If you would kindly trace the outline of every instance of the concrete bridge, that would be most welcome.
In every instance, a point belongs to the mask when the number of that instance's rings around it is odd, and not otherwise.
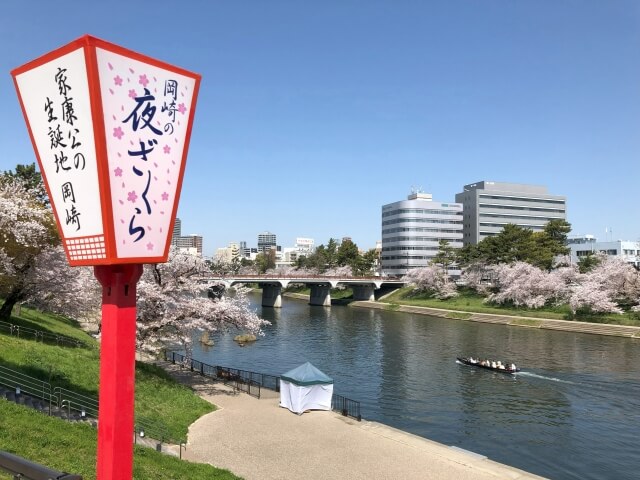
[[[306,285],[311,288],[309,305],[330,306],[331,302],[330,290],[341,284],[349,286],[353,291],[354,300],[360,300],[375,301],[375,291],[385,286],[394,286],[401,287],[406,283],[402,280],[379,277],[355,277],[311,275],[228,275],[205,278],[207,283],[218,282],[224,284],[226,289],[236,284],[259,284],[262,289],[262,306],[278,308],[282,306],[282,289],[293,283]]]

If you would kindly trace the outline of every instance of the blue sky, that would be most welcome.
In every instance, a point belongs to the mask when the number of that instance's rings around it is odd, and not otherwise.
[[[419,186],[437,201],[452,201],[465,184],[486,180],[547,185],[551,194],[567,195],[568,217],[575,234],[591,233],[604,240],[608,226],[616,239],[639,240],[640,170],[640,2],[584,0],[300,1],[213,1],[151,2],[4,1],[0,37],[0,100],[3,106],[0,171],[35,160],[9,71],[86,33],[199,73],[203,76],[179,210],[184,234],[202,233],[206,255],[233,240],[255,245],[260,231],[276,232],[279,244],[290,247],[297,236],[314,237],[317,244],[348,235],[362,248],[371,248],[380,237],[380,205],[405,198],[412,186]]]

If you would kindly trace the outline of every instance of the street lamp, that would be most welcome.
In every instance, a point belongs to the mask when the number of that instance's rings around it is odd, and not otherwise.
[[[179,199],[199,84],[200,76],[87,35],[24,65],[12,71],[19,99],[69,264],[73,266],[94,266],[95,275],[103,287],[97,474],[98,480],[131,479],[133,448],[129,436],[133,428],[136,316],[136,287],[144,263],[166,263]]]

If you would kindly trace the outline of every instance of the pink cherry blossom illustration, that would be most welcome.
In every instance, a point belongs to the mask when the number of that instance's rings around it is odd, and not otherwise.
[[[184,103],[180,103],[178,106],[178,111],[182,114],[184,114],[187,110],[187,109]]]
[[[135,203],[135,202],[137,199],[138,198],[135,192],[136,191],[130,191],[132,192],[128,192],[128,196],[127,200],[133,203]]]
[[[163,201],[168,201],[169,195],[167,192],[163,192],[161,196]]]
[[[139,83],[145,87],[145,89],[149,82],[149,81],[146,75],[147,74],[143,74],[139,76]]]
[[[135,90],[134,89],[130,89],[128,93],[128,96],[131,98],[135,98],[136,96],[137,95]]]
[[[115,176],[120,177],[122,176],[123,170],[119,167],[117,167],[114,171]]]
[[[118,75],[117,74],[115,78],[114,76],[114,84],[117,86],[122,86],[123,82],[123,79]]]
[[[163,150],[165,154],[169,154],[171,150],[171,147],[169,145],[165,145],[163,148]]]
[[[113,136],[119,139],[121,139],[124,134],[123,130],[119,126],[113,129]]]
[[[154,243],[149,242],[146,246],[149,251],[153,250],[154,245],[152,244]]]

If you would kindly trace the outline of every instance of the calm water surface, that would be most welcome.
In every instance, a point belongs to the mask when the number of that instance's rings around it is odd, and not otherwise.
[[[255,344],[240,349],[233,341],[233,334],[218,335],[214,348],[196,347],[193,357],[207,363],[278,375],[308,360],[334,379],[334,392],[361,402],[362,415],[365,419],[377,421],[449,445],[453,445],[485,455],[494,460],[554,479],[640,479],[640,340],[551,331],[450,320],[411,314],[337,306],[329,308],[308,306],[306,302],[285,298],[282,309],[262,309],[256,296],[256,308],[262,317],[273,322]],[[515,376],[495,373],[456,364],[455,357],[459,355],[472,355],[516,362],[524,371]]]

